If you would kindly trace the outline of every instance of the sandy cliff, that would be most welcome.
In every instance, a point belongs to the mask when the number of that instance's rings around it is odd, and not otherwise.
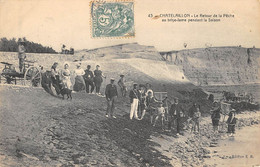
[[[168,54],[167,61],[172,63],[183,67],[183,71],[186,77],[192,82],[197,85],[205,85],[226,84],[230,85],[235,84],[256,83],[260,83],[258,72],[259,74],[260,49],[254,48],[228,47],[214,47],[208,48],[186,50],[166,52],[162,52],[161,54],[165,59]]]

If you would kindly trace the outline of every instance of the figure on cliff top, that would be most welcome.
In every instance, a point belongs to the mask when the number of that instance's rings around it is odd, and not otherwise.
[[[19,69],[21,73],[25,71],[23,71],[24,69],[24,61],[26,58],[25,50],[26,51],[24,44],[25,46],[25,41],[23,39],[19,38],[18,43],[18,51],[19,65]]]

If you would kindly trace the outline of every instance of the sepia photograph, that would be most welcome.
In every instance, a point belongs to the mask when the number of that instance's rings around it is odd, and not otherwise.
[[[260,22],[260,0],[163,0],[157,1],[145,0],[0,0],[0,167],[260,167]]]

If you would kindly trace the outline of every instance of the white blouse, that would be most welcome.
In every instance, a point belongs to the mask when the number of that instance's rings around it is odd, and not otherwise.
[[[76,75],[81,76],[85,74],[85,71],[84,70],[80,68],[81,69],[75,69],[75,71],[74,71]]]

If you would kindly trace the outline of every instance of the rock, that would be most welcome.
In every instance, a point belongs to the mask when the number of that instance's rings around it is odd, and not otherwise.
[[[133,131],[129,130],[131,129],[125,128],[122,130],[129,133],[132,135],[136,135],[137,133]]]
[[[204,154],[210,154],[210,150],[209,150],[205,148],[202,149]]]
[[[203,158],[211,158],[211,156],[209,155],[204,155]]]
[[[98,163],[96,160],[92,160],[90,163],[90,164],[95,165],[99,164]]]

